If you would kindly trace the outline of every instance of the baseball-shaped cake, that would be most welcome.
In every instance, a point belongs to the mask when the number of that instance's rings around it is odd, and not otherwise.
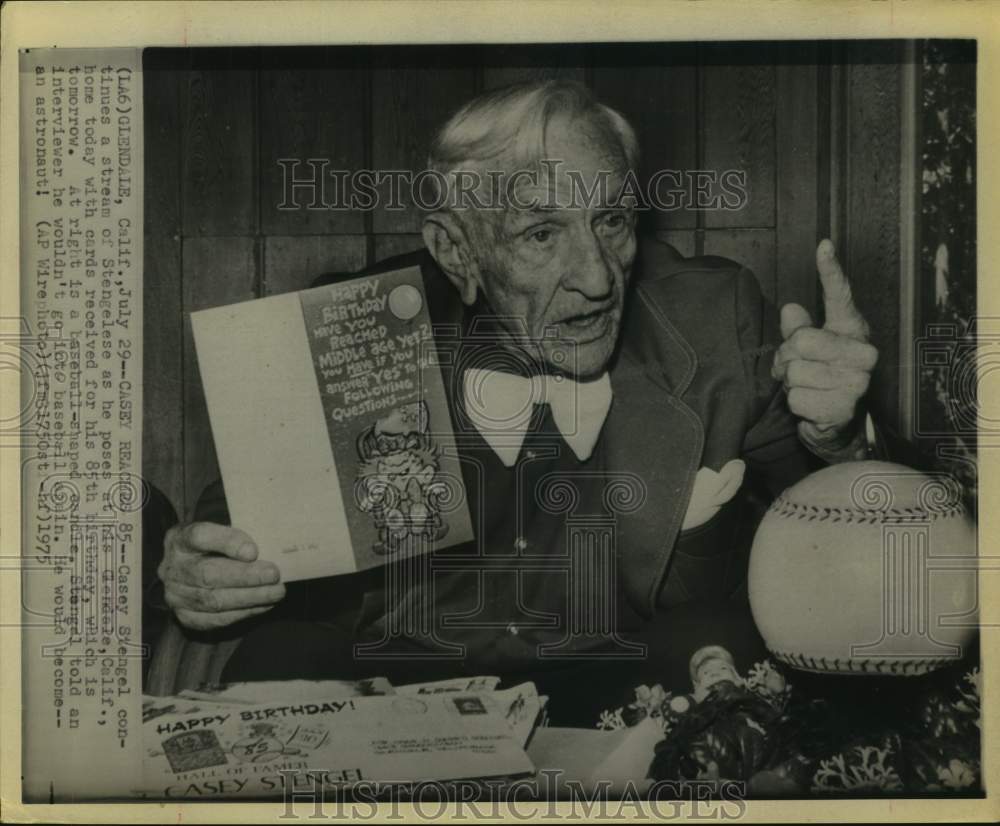
[[[781,494],[769,507],[754,539],[749,568],[749,592],[753,616],[764,641],[777,659],[797,668],[818,672],[865,674],[912,675],[925,673],[960,659],[974,636],[978,619],[975,526],[962,501],[959,487],[947,476],[925,474],[900,465],[867,461],[837,464],[815,472]]]

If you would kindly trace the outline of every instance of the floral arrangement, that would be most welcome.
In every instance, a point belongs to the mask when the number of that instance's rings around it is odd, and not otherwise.
[[[727,651],[712,646],[692,656],[692,692],[675,694],[659,685],[637,687],[629,704],[602,712],[596,727],[609,730],[631,727],[648,717],[658,720],[665,735],[651,756],[647,776],[655,780],[685,781],[711,779],[746,782],[749,797],[939,794],[975,794],[981,790],[980,724],[981,680],[978,666],[962,672],[952,669],[922,681],[898,682],[881,702],[897,709],[897,714],[887,715],[877,702],[867,710],[852,692],[860,690],[856,677],[849,691],[842,684],[814,679],[808,688],[794,688],[785,669],[768,660],[754,664],[745,676],[738,674]]]

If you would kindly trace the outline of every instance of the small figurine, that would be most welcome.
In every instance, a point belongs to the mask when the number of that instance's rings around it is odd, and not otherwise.
[[[689,671],[693,688],[692,696],[696,702],[701,702],[706,698],[713,687],[724,682],[729,682],[735,687],[744,685],[744,681],[737,672],[734,660],[730,652],[721,646],[709,645],[699,649],[692,655],[689,665]]]
[[[774,751],[769,729],[781,716],[779,709],[759,693],[749,689],[737,670],[732,655],[724,647],[712,645],[697,650],[690,659],[689,670],[692,682],[692,693],[672,697],[665,705],[665,715],[668,719],[668,736],[656,746],[650,774],[655,779],[717,779],[749,781],[758,771],[767,767]]]

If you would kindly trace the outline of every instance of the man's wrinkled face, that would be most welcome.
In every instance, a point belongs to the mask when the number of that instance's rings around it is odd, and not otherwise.
[[[546,137],[547,160],[536,180],[526,180],[516,188],[516,200],[503,209],[476,217],[493,223],[490,240],[480,254],[483,289],[494,313],[518,321],[505,324],[514,341],[542,360],[549,369],[583,379],[596,377],[606,369],[620,331],[625,292],[636,250],[634,209],[617,201],[629,168],[619,145],[586,120],[559,118],[550,123]],[[604,196],[586,197],[602,178],[605,184],[596,190]]]

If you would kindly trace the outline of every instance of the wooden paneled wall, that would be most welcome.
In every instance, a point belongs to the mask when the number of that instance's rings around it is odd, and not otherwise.
[[[623,112],[637,129],[643,150],[643,171],[744,169],[749,177],[749,202],[739,211],[683,210],[645,214],[642,224],[688,254],[711,253],[737,259],[754,269],[765,293],[776,302],[797,301],[815,310],[817,295],[813,250],[831,225],[831,78],[828,47],[821,45],[628,45],[546,46],[160,50],[147,51],[145,66],[146,145],[145,400],[144,464],[147,478],[169,496],[180,513],[188,516],[203,487],[218,475],[190,331],[190,311],[305,287],[322,271],[350,271],[420,245],[418,209],[364,211],[281,209],[281,158],[329,158],[331,169],[422,169],[429,137],[452,110],[480,90],[539,75],[572,77],[590,85],[601,99]],[[881,79],[858,76],[859,107],[876,118],[883,101],[863,97],[881,94]],[[848,139],[854,148],[860,130],[881,128],[853,111]],[[862,219],[865,203],[852,204],[851,215]],[[868,255],[852,240],[851,255]]]

